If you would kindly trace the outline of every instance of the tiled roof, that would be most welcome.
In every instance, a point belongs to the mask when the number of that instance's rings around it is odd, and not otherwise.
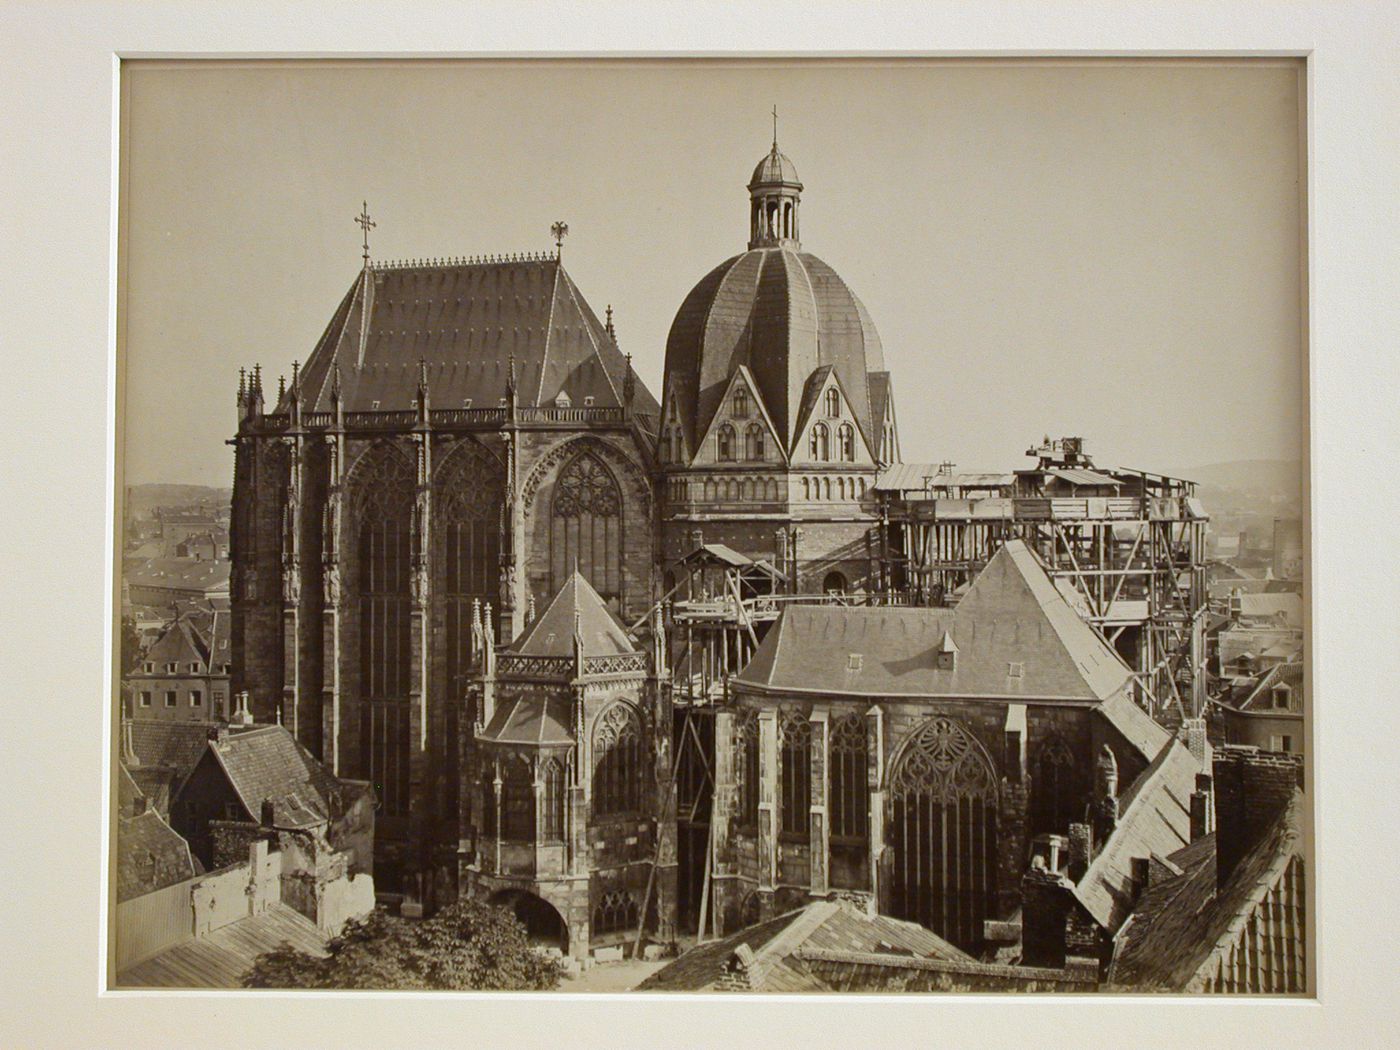
[[[273,802],[275,824],[286,827],[306,827],[320,823],[334,816],[333,794],[351,790],[351,786],[337,779],[308,753],[283,726],[276,725],[231,730],[225,739],[211,742],[210,748],[252,819],[260,820],[264,800]]]
[[[1240,615],[1244,618],[1279,619],[1291,627],[1302,627],[1303,617],[1303,603],[1301,594],[1290,592],[1282,593],[1264,593],[1242,594],[1236,599],[1239,603]]]
[[[1172,854],[1190,842],[1190,799],[1201,764],[1186,747],[1173,738],[1120,798],[1121,810],[1115,827],[1072,892],[1098,924],[1115,933],[1130,913],[1133,896],[1132,860]]]
[[[879,336],[864,306],[831,267],[813,255],[786,249],[754,249],[727,260],[704,277],[686,297],[674,318],[667,340],[664,399],[674,398],[692,448],[714,418],[731,375],[744,364],[752,371],[759,395],[784,447],[791,450],[797,437],[799,408],[808,378],[821,366],[833,366],[869,447],[876,448],[869,374],[886,372]]]
[[[159,637],[146,652],[143,660],[156,663],[158,673],[166,662],[179,663],[179,673],[186,673],[190,663],[198,663],[202,672],[209,660],[208,643],[191,619],[183,615],[166,625]]]
[[[971,962],[972,958],[920,925],[878,915],[870,915],[840,901],[817,902],[738,932],[723,939],[695,947],[642,982],[636,990],[695,991],[716,987],[742,945],[753,954],[747,965],[755,990],[766,992],[831,990],[801,961],[800,952],[838,952],[888,956],[892,959],[931,959],[949,962]]]
[[[585,656],[620,655],[637,651],[621,625],[603,600],[582,575],[575,571],[563,585],[542,614],[508,647],[508,651],[522,655],[541,656],[573,656],[576,625],[583,642]]]
[[[224,560],[203,560],[172,558],[152,558],[143,560],[123,559],[123,581],[129,585],[206,592],[228,588],[231,562]]]
[[[505,700],[497,708],[490,722],[482,732],[477,735],[477,740],[491,743],[539,746],[568,746],[575,742],[568,728],[569,720],[566,700],[557,697],[527,696]]]
[[[207,723],[133,719],[130,724],[132,747],[141,768],[160,767],[170,769],[176,782],[188,775],[205,751],[211,726]]]
[[[1303,691],[1304,669],[1302,662],[1288,662],[1274,666],[1261,678],[1254,689],[1239,706],[1239,710],[1269,713],[1276,711],[1273,705],[1273,691],[1276,686],[1286,686],[1289,690],[1287,712],[1294,714],[1303,714]]]
[[[119,821],[117,831],[118,873],[118,902],[125,901],[191,878],[203,871],[191,853],[187,842],[154,811],[149,810],[130,818]]]
[[[735,682],[739,686],[756,686],[780,691],[805,690],[879,696],[982,697],[1100,701],[1119,693],[1131,678],[1131,670],[1065,602],[1031,551],[1020,541],[1012,541],[999,550],[955,608],[851,607],[796,605],[787,608]],[[959,649],[952,670],[938,669],[934,658],[946,632]]]
[[[1291,858],[1302,853],[1300,821],[1303,794],[1295,792],[1290,802],[1256,844],[1241,859],[1225,886],[1217,892],[1216,834],[1207,835],[1168,857],[1181,874],[1167,874],[1142,892],[1127,923],[1120,929],[1109,974],[1110,984],[1152,990],[1187,991],[1219,951],[1226,949],[1249,914],[1282,874]]]
[[[118,974],[116,985],[125,988],[241,988],[242,978],[260,955],[284,945],[320,957],[326,956],[326,938],[312,922],[285,904],[275,903],[260,915],[243,918],[203,936],[181,943]]]
[[[345,411],[404,410],[415,406],[421,361],[426,362],[430,405],[434,408],[495,407],[506,394],[510,358],[514,357],[518,404],[549,407],[563,390],[577,407],[591,396],[596,407],[620,406],[627,365],[623,354],[556,258],[529,257],[508,261],[378,266],[356,277],[301,373],[302,411],[330,412],[333,365],[339,364],[342,406]],[[660,415],[655,398],[637,377],[634,407],[637,412]]]

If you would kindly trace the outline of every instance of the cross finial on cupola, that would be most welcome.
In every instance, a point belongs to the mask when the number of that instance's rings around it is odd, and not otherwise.
[[[777,151],[778,137],[778,111],[775,103],[772,108],[773,128],[773,150]]]

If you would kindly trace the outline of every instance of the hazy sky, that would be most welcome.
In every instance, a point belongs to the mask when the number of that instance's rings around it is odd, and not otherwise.
[[[685,293],[713,266],[746,248],[748,176],[771,142],[770,106],[778,104],[780,144],[803,178],[803,247],[835,267],[871,311],[892,373],[905,460],[954,462],[964,469],[1015,469],[1041,435],[1081,434],[1100,463],[1171,472],[1221,460],[1298,458],[1302,445],[1300,68],[1292,63],[670,62],[641,63],[153,64],[129,66],[124,83],[124,322],[127,482],[231,483],[237,368],[260,361],[270,382],[308,355],[360,267],[360,231],[352,220],[365,198],[376,222],[371,251],[377,260],[549,250],[551,221],[569,222],[564,264],[597,312],[612,302],[620,343],[659,398],[666,334]]]

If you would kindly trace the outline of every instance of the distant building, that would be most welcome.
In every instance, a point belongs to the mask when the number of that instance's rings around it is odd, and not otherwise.
[[[228,560],[229,556],[229,537],[227,529],[218,528],[190,534],[174,544],[169,554],[175,557],[200,561]]]
[[[1300,792],[1301,760],[1296,756],[1272,755],[1249,748],[1224,747],[1214,761],[1214,830],[1172,854],[1155,854],[1141,866],[1130,918],[1119,930],[1109,971],[1110,984],[1120,990],[1208,993],[1302,994],[1308,992],[1306,863],[1302,830],[1305,796]]]
[[[207,616],[176,615],[144,653],[135,671],[125,677],[131,693],[130,717],[146,720],[214,722],[226,720],[228,715],[230,668],[229,637],[229,612],[212,610]]]
[[[1255,746],[1262,750],[1300,754],[1304,753],[1304,670],[1302,662],[1287,662],[1273,666],[1258,681],[1254,689],[1238,704],[1216,704],[1215,714],[1223,724],[1226,741],[1230,744]]]
[[[537,938],[550,941],[575,958],[636,939],[644,925],[663,943],[674,938],[676,869],[674,795],[666,789],[670,770],[671,710],[659,687],[655,657],[639,651],[589,582],[575,572],[547,608],[514,642],[494,652],[487,620],[473,619],[473,645],[481,654],[482,673],[470,686],[476,701],[475,749],[464,779],[462,829],[479,828],[474,858],[464,858],[459,882],[470,894],[510,905]]]
[[[1274,518],[1273,525],[1272,571],[1276,578],[1290,580],[1299,580],[1303,578],[1304,562],[1304,550],[1302,524],[1300,519],[1292,518]]]

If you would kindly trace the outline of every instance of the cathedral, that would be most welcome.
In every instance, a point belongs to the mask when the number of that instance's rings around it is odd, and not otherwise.
[[[895,608],[876,478],[901,458],[891,377],[872,317],[844,281],[800,242],[802,181],[775,141],[747,181],[747,248],[705,274],[680,304],[669,332],[660,402],[635,374],[606,313],[601,322],[555,254],[383,263],[365,259],[312,353],[272,395],[256,367],[239,382],[232,528],[232,682],[260,722],[280,721],[338,776],[370,782],[377,798],[375,884],[428,911],[464,893],[512,904],[533,933],[578,959],[644,934],[664,943],[708,908],[713,929],[733,929],[812,899],[852,894],[975,951],[992,925],[1017,912],[1020,878],[1036,836],[1063,834],[1112,795],[1118,779],[1085,772],[1110,761],[1126,784],[1152,762],[1167,736],[1127,700],[1132,672],[1066,604],[1027,549],[1006,546],[954,609]],[[680,663],[695,656],[670,607],[693,576],[697,556],[751,569],[767,593],[793,603],[779,618],[746,628],[742,657],[698,702],[710,710],[701,733],[679,715]]]

